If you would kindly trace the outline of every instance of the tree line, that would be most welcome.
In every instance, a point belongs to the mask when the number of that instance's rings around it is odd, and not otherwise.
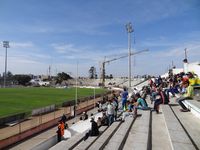
[[[33,80],[33,75],[19,74],[15,74],[15,75],[10,71],[8,71],[6,75],[6,85],[21,85],[26,86],[31,85],[30,81],[31,81],[32,78]],[[64,81],[71,79],[73,79],[70,75],[64,72],[62,72],[58,73],[56,76],[52,76],[50,77],[49,75],[48,79],[44,79],[43,81],[55,81],[55,84],[60,84]],[[89,72],[89,78],[92,79],[96,79],[98,78],[96,68],[93,66],[92,65],[89,69],[88,74]],[[3,85],[4,79],[4,72],[2,76],[0,74],[0,85]],[[113,76],[111,73],[110,75],[106,75],[105,78],[108,79],[112,79],[113,77]]]
[[[13,75],[12,72],[8,71],[6,75],[6,85],[21,85],[26,86],[31,85],[30,81],[31,81],[32,78],[33,80],[33,75],[17,74]],[[56,84],[60,84],[64,81],[71,79],[73,79],[70,75],[64,72],[60,72],[62,73],[58,73],[56,76],[50,77],[49,75],[48,79],[44,79],[43,81],[52,81],[54,80]],[[5,75],[4,73],[1,77],[0,75],[0,85],[3,85],[4,79],[4,75]]]

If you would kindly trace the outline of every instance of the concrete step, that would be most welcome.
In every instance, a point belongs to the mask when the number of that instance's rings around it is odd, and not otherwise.
[[[80,143],[83,139],[87,131],[86,131],[82,133],[78,133],[73,136],[69,139],[68,140],[64,140],[62,141],[50,148],[50,150],[59,150],[57,149],[61,150],[68,149],[72,149]]]
[[[187,100],[183,101],[184,104],[191,112],[192,113],[197,117],[198,117],[199,120],[200,118],[200,101],[199,101],[195,99],[191,100]]]
[[[180,107],[178,106],[171,106],[171,107],[180,121],[181,123],[184,127],[187,132],[192,139],[198,149],[200,149],[200,119],[195,116],[190,112],[188,112],[184,113],[179,111]]]
[[[83,141],[85,135],[88,131],[88,130],[82,133],[79,133],[73,136],[69,139],[65,141],[61,141],[61,142],[55,145],[51,148],[50,149],[52,150],[61,149],[59,150],[64,149],[74,149],[76,147],[78,149],[82,149],[87,148],[99,137],[88,137],[90,138],[85,141]],[[108,127],[105,126],[101,126],[103,127],[99,130],[103,130],[101,131],[106,130],[104,129]],[[120,112],[117,113],[118,116],[119,118],[122,113]],[[113,126],[112,124],[111,126]],[[81,129],[81,126],[80,127]]]
[[[118,129],[112,137],[109,142],[105,147],[104,149],[106,150],[117,149],[122,149],[123,146],[127,137],[129,131],[135,119],[133,116],[129,116],[125,118],[125,120]]]
[[[172,149],[168,133],[168,130],[166,126],[164,115],[162,112],[162,110],[160,107],[160,112],[158,115],[156,112],[152,112],[152,149],[155,150],[172,150]]]
[[[115,121],[117,122],[113,122],[111,126],[95,141],[89,148],[89,150],[99,149],[103,149],[108,142],[109,140],[116,131],[121,124],[121,122],[119,121]]]
[[[9,149],[16,150],[21,150],[28,149],[35,150],[39,149],[41,150],[45,150],[50,148],[56,144],[57,144],[57,134],[56,136],[57,127],[53,127],[39,134],[27,139],[27,140],[21,142],[16,144],[9,148]],[[71,126],[73,122],[77,122],[78,121],[80,116],[76,116],[78,117],[71,119],[67,121],[68,125]],[[97,112],[97,108],[96,108],[88,111],[88,114],[92,114],[91,113],[95,114]],[[76,132],[72,133],[73,134]]]
[[[179,150],[195,150],[195,148],[188,136],[185,132],[181,125],[175,116],[171,109],[169,105],[162,105],[162,108],[165,119],[166,127],[167,125],[168,133],[170,138],[171,144],[172,149]]]
[[[136,118],[135,122],[134,123],[131,128],[126,141],[123,148],[125,150],[133,150],[131,149],[138,150],[147,150],[148,139],[149,129],[149,124],[150,112],[149,110],[147,111],[139,111],[137,112],[143,116],[141,116]]]
[[[87,140],[85,142],[84,140],[73,149],[75,150],[83,150],[88,149],[88,147],[100,136],[89,136]],[[103,132],[109,127],[105,126],[101,126],[99,129],[100,135],[104,133]]]

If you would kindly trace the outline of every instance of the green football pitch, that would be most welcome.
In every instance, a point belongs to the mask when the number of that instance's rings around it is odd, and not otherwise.
[[[47,106],[53,104],[60,105],[65,101],[70,100],[74,100],[76,91],[75,88],[67,88],[63,89],[51,88],[40,88],[36,87],[34,88],[0,88],[0,117],[3,117],[24,112],[28,112],[30,113],[33,109],[42,107]],[[94,93],[94,89],[84,88],[78,88],[77,92],[78,96],[78,98],[80,98],[93,95]],[[104,93],[105,89],[95,89],[95,94]]]

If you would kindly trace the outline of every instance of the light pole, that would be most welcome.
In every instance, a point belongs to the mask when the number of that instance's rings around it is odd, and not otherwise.
[[[3,47],[5,47],[6,48],[5,55],[5,66],[4,79],[4,89],[6,87],[6,83],[7,69],[7,48],[9,48],[10,46],[9,45],[9,41],[3,41]]]
[[[126,28],[128,35],[128,86],[130,90],[131,87],[131,34],[134,30],[133,29],[131,22],[130,22],[126,24]]]
[[[77,107],[78,95],[78,60],[77,62],[77,66],[76,70],[77,68],[76,73],[76,83],[75,96],[75,100],[74,111],[75,123],[76,121],[76,114],[77,116],[76,111]]]
[[[96,105],[95,101],[96,95],[95,85],[94,88],[94,109]]]

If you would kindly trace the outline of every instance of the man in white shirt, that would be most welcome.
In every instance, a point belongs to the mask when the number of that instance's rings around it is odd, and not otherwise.
[[[109,127],[114,121],[114,112],[115,108],[114,105],[113,105],[111,100],[109,100],[107,106],[107,114],[109,121]]]

